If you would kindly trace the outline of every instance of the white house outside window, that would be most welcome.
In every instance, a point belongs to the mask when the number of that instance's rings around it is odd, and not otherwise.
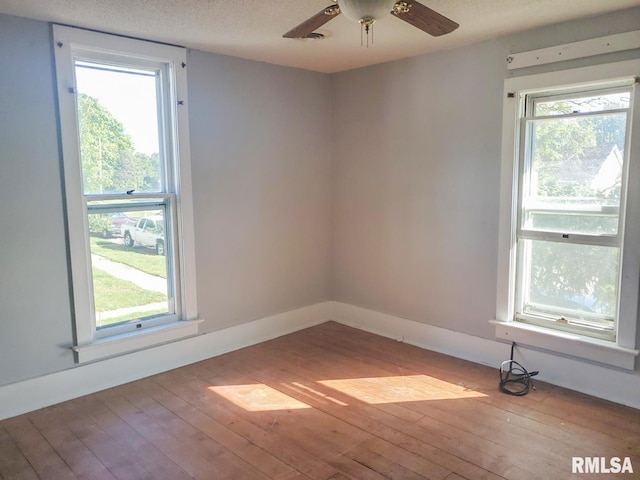
[[[184,49],[64,27],[54,26],[54,37],[62,138],[70,249],[75,311],[76,343],[80,361],[96,359],[192,334],[197,331],[195,305],[193,236],[186,91],[186,53]]]

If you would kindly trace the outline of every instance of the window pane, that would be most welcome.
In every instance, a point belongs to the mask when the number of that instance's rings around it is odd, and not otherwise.
[[[630,105],[630,92],[626,91],[624,92],[589,95],[585,95],[574,98],[569,97],[562,99],[555,98],[551,100],[546,100],[540,99],[535,102],[535,107],[534,116],[562,115],[574,113],[585,113],[618,109],[627,109]]]
[[[528,229],[599,235],[606,234],[617,235],[623,170],[623,149],[625,144],[626,112],[579,117],[530,120],[527,127],[527,144],[522,203],[523,212],[522,227]]]
[[[167,259],[165,255],[165,233],[164,210],[148,211],[127,209],[125,205],[123,212],[114,209],[91,211],[88,215],[96,325],[98,329],[134,320],[145,319],[173,313],[173,303],[167,277]]]
[[[553,232],[572,233],[598,234],[605,235],[616,235],[618,228],[618,218],[617,209],[612,209],[613,213],[607,214],[605,208],[601,214],[570,213],[556,212],[541,209],[529,209],[525,212],[527,216],[525,220],[526,228],[533,230],[540,230]]]
[[[533,240],[522,240],[519,267],[520,284],[522,289],[520,312],[567,319],[581,319],[588,322],[612,324],[617,309],[619,266],[619,249],[615,247],[581,245]]]
[[[163,184],[160,139],[158,97],[158,72],[115,67],[94,63],[76,61],[75,70],[78,91],[77,100],[83,180],[83,190],[85,194],[122,193],[132,190],[139,192],[160,192]]]

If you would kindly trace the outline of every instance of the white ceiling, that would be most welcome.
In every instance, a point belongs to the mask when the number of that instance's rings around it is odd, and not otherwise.
[[[375,44],[369,48],[360,47],[360,26],[341,15],[333,19],[318,30],[327,37],[322,40],[282,39],[284,33],[331,4],[330,0],[0,0],[0,13],[4,13],[182,45],[201,50],[327,73],[331,73],[454,47],[550,24],[597,15],[640,5],[640,0],[419,0],[425,5],[459,23],[460,27],[451,34],[435,38],[390,15],[375,25]]]

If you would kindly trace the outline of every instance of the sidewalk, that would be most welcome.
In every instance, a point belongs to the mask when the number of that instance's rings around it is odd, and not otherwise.
[[[91,254],[92,266],[109,274],[119,279],[131,282],[143,289],[154,291],[167,295],[167,281],[163,278],[148,274],[132,267],[116,262],[114,262],[96,254]],[[122,308],[110,311],[100,312],[96,312],[96,321],[100,326],[105,321],[113,318],[117,318],[134,313],[141,313],[157,311],[166,311],[168,307],[167,301]]]
[[[92,263],[93,267],[104,271],[112,276],[122,280],[129,281],[144,289],[159,292],[167,295],[167,280],[163,278],[148,274],[132,267],[120,263],[114,262],[105,258],[95,254],[91,254]]]

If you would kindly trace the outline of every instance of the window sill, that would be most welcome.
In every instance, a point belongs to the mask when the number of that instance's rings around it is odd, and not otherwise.
[[[496,337],[502,339],[562,354],[580,358],[629,370],[634,370],[636,358],[640,352],[638,350],[621,347],[612,342],[582,336],[568,332],[550,330],[542,327],[515,322],[506,322],[494,320],[488,321],[495,326]]]
[[[191,320],[174,322],[140,331],[123,334],[97,340],[90,344],[78,346],[74,346],[73,349],[76,353],[78,363],[86,363],[139,350],[182,339],[194,335],[198,333],[198,325],[204,320]]]

